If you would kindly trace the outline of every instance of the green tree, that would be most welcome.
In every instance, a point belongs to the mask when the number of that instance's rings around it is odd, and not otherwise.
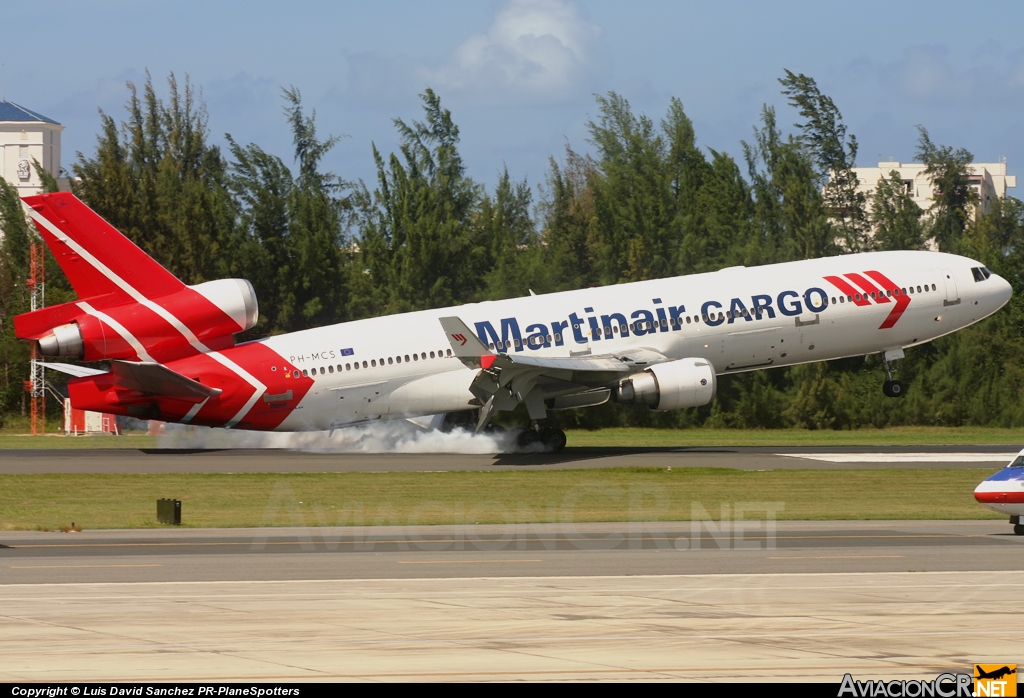
[[[971,208],[977,204],[977,196],[970,184],[970,166],[973,161],[973,155],[965,149],[937,145],[932,142],[926,129],[918,125],[919,137],[916,157],[926,166],[925,173],[931,180],[933,187],[933,203],[930,209],[929,237],[933,238],[941,251],[958,252],[961,239],[971,217]]]
[[[337,175],[321,170],[322,159],[337,142],[336,136],[321,140],[316,134],[315,113],[308,116],[303,111],[300,92],[293,88],[284,90],[286,116],[292,133],[297,174],[293,175],[281,159],[264,151],[254,143],[242,148],[231,136],[227,136],[232,156],[227,184],[236,201],[239,236],[235,254],[237,270],[252,282],[260,299],[262,319],[253,335],[293,331],[348,319],[350,298],[347,290],[354,254],[350,252],[344,229],[345,218],[351,207],[349,184]]]
[[[392,154],[386,162],[374,145],[373,151],[378,173],[378,186],[371,196],[364,186],[356,199],[361,237],[360,241],[363,263],[371,278],[376,307],[379,312],[389,313],[451,305],[478,297],[483,290],[485,273],[492,266],[486,233],[473,223],[484,189],[465,174],[465,166],[458,151],[459,131],[448,110],[442,107],[438,96],[428,88],[421,96],[426,116],[425,121],[408,124],[400,119],[394,121],[401,139],[400,155]]]
[[[114,119],[101,111],[102,127],[94,157],[88,159],[80,153],[74,167],[73,191],[87,204],[186,283],[196,283],[230,275],[231,250],[234,246],[234,204],[225,186],[226,165],[218,147],[208,143],[207,112],[187,78],[182,92],[173,73],[168,78],[169,97],[166,103],[157,97],[149,73],[140,96],[135,85],[129,81],[128,119],[118,127]]]
[[[898,171],[892,170],[888,176],[880,179],[872,197],[871,221],[875,230],[875,247],[881,250],[918,250],[924,248],[924,231],[921,219],[923,211],[911,197]]]
[[[869,248],[869,221],[866,207],[867,195],[858,189],[858,179],[854,170],[858,146],[855,136],[849,136],[841,115],[831,98],[821,93],[813,78],[786,70],[786,76],[779,80],[791,106],[795,107],[805,121],[795,125],[800,131],[799,141],[808,148],[818,166],[818,185],[822,186],[826,208],[846,251],[856,252]]]

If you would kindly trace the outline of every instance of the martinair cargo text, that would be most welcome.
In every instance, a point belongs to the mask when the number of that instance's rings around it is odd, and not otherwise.
[[[565,434],[546,423],[551,410],[598,405],[610,400],[665,410],[701,406],[714,399],[717,375],[881,352],[889,378],[883,388],[892,398],[902,395],[903,385],[893,379],[891,365],[906,349],[973,324],[1000,309],[1010,298],[1011,286],[977,262],[961,256],[925,251],[877,252],[809,260],[482,303],[349,322],[235,345],[233,335],[255,326],[258,315],[255,293],[248,281],[229,279],[186,286],[69,193],[26,197],[31,217],[81,299],[15,317],[16,336],[36,343],[41,355],[111,362],[109,371],[62,363],[45,364],[73,375],[67,387],[74,407],[148,419],[249,430],[321,430],[390,419],[416,418],[477,409],[477,429],[484,429],[494,414],[524,404],[533,425],[519,437],[522,444],[540,439],[556,450],[565,445]]]

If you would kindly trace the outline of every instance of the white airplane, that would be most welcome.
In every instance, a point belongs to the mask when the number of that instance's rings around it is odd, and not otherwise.
[[[1011,286],[975,260],[949,254],[921,251],[867,253],[762,266],[458,306],[348,322],[234,345],[233,334],[255,326],[258,314],[255,292],[246,280],[228,279],[186,286],[69,193],[26,197],[31,216],[81,299],[16,317],[16,336],[34,342],[42,355],[111,362],[109,371],[61,363],[45,364],[74,376],[67,385],[72,404],[78,408],[173,422],[241,429],[289,431],[323,430],[390,419],[420,418],[478,409],[477,430],[485,428],[494,414],[524,404],[532,425],[518,437],[523,445],[539,439],[555,451],[565,446],[565,433],[545,423],[551,411],[617,402],[667,410],[706,405],[714,398],[718,375],[881,352],[888,378],[883,387],[888,396],[900,397],[905,387],[893,377],[893,364],[909,348],[966,327],[998,311],[1011,297]]]
[[[1008,465],[979,484],[974,491],[975,499],[984,506],[998,513],[1008,515],[1011,524],[1016,535],[1024,535],[1024,527],[1019,520],[1024,513],[1024,449]]]

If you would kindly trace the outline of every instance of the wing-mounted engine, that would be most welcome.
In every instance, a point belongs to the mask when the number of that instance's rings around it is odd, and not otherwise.
[[[624,404],[644,404],[656,410],[670,410],[707,405],[714,398],[717,386],[715,370],[708,360],[699,358],[686,358],[653,365],[640,372],[634,373],[618,381],[612,388],[612,401]]]

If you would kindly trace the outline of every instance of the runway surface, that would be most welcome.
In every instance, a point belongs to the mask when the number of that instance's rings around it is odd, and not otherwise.
[[[787,573],[1021,570],[1024,565],[1024,537],[1014,536],[1009,525],[1000,521],[859,521],[813,522],[727,521],[313,528],[93,531],[72,534],[26,531],[0,532],[0,567],[3,583],[207,581],[289,580],[293,579],[454,578],[479,575],[526,576],[642,575]]]
[[[747,469],[751,470],[804,469],[924,468],[999,467],[1008,463],[1020,449],[1016,445],[990,446],[883,447],[802,447],[612,448],[569,448],[559,454],[329,453],[265,449],[180,450],[168,449],[136,450],[9,450],[0,452],[0,474],[85,473],[209,473],[438,471],[469,470],[576,469],[634,467],[702,467]]]
[[[681,524],[537,525],[526,531],[489,526],[374,529],[199,531],[114,531],[74,534],[19,532],[0,534],[6,548],[0,550],[0,681],[107,680],[446,680],[838,680],[848,671],[858,679],[932,678],[942,671],[965,671],[975,661],[1016,662],[1022,659],[1011,603],[1023,590],[1024,541],[1001,522],[781,522],[742,530]]]

